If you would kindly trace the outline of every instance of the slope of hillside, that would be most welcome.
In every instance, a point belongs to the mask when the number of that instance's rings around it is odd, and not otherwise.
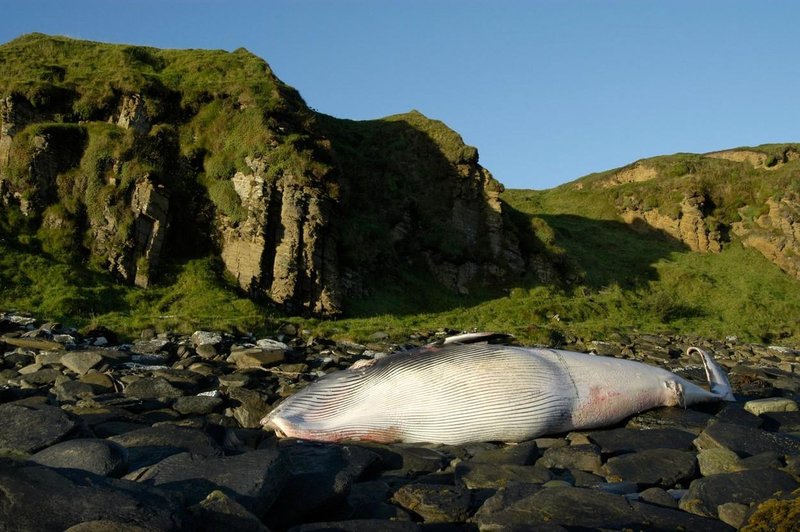
[[[19,254],[42,254],[55,263],[90,266],[110,272],[116,280],[144,288],[169,281],[164,271],[182,268],[187,260],[210,258],[218,278],[224,274],[247,295],[297,314],[337,315],[353,297],[362,296],[408,267],[458,293],[519,276],[524,266],[514,233],[507,227],[498,196],[501,186],[478,163],[477,152],[446,126],[415,112],[365,123],[318,116],[306,106],[299,94],[276,78],[265,61],[245,51],[170,50],[106,44],[33,34],[0,46],[0,226],[6,244]],[[409,266],[399,258],[414,257]]]

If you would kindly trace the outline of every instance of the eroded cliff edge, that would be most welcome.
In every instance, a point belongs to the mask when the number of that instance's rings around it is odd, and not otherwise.
[[[478,152],[443,124],[415,112],[372,121],[356,122],[320,115],[309,109],[296,91],[279,80],[264,61],[242,49],[233,52],[194,50],[182,51],[97,43],[34,34],[0,45],[0,193],[2,233],[65,261],[88,261],[144,288],[156,279],[165,263],[193,256],[215,254],[244,291],[299,313],[337,314],[351,297],[361,294],[402,266],[421,269],[452,290],[466,294],[473,287],[517,277],[525,270],[525,259],[498,197],[503,187],[478,162]]]

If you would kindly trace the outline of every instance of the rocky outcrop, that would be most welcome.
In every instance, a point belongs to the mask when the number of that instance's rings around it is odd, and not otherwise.
[[[0,47],[0,62],[26,60],[14,67],[33,80],[43,68],[53,76],[20,92],[12,80],[0,80],[0,203],[16,213],[1,220],[54,242],[66,238],[75,248],[72,259],[88,256],[123,280],[145,288],[152,283],[166,257],[177,261],[206,252],[217,253],[242,290],[296,313],[330,315],[341,313],[348,298],[363,295],[404,268],[426,268],[431,277],[458,293],[469,293],[475,286],[508,281],[526,269],[517,238],[507,224],[499,194],[503,187],[478,162],[477,149],[465,145],[459,134],[417,112],[362,123],[320,116],[309,109],[296,92],[276,78],[264,61],[241,49],[233,53],[163,50],[83,42],[33,35]],[[115,65],[114,77],[82,67],[81,53],[90,64]],[[42,66],[36,47],[60,50]],[[199,233],[206,239],[200,246],[188,241]],[[48,246],[57,251],[70,246],[52,243]]]
[[[789,274],[800,279],[800,197],[792,194],[778,200],[770,197],[766,203],[769,211],[749,223],[744,221],[733,224],[732,229],[745,245],[754,248]]]
[[[294,311],[321,314],[339,313],[342,304],[338,286],[336,243],[332,217],[333,201],[317,188],[300,184],[290,175],[286,175],[276,182],[272,182],[264,176],[265,168],[264,161],[249,159],[252,174],[237,173],[231,180],[247,214],[241,223],[233,224],[223,216],[218,220],[221,225],[221,257],[228,271],[235,276],[241,288],[254,295],[268,298]]]
[[[677,218],[664,214],[657,208],[648,210],[636,209],[623,210],[621,215],[625,222],[637,226],[645,226],[652,229],[661,230],[685,244],[691,251],[708,252],[719,252],[722,248],[721,234],[719,230],[709,228],[703,209],[707,200],[701,195],[694,194],[686,196],[680,205],[680,210]]]

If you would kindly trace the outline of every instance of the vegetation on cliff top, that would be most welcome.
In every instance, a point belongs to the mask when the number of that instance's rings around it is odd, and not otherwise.
[[[704,218],[710,229],[751,222],[764,213],[765,201],[800,193],[800,145],[773,145],[738,149],[744,156],[680,154],[647,159],[545,191],[509,190],[502,195],[526,249],[560,261],[565,275],[545,283],[532,263],[527,276],[514,283],[459,296],[434,283],[414,261],[351,305],[348,315],[341,320],[300,320],[244,298],[224,275],[222,265],[198,247],[170,265],[160,282],[146,289],[130,288],[92,266],[81,251],[83,219],[101,219],[112,196],[128,194],[134,177],[146,173],[178,182],[187,206],[206,208],[192,187],[200,184],[212,206],[236,223],[245,216],[229,178],[237,170],[247,170],[247,156],[269,156],[270,173],[289,172],[312,180],[328,171],[330,150],[353,177],[344,207],[353,212],[342,232],[345,257],[351,262],[372,261],[376,266],[419,256],[414,245],[389,255],[381,244],[407,213],[391,202],[425,185],[428,200],[415,208],[436,211],[438,190],[426,174],[437,165],[477,163],[477,152],[446,126],[415,112],[364,122],[336,119],[309,111],[296,91],[277,80],[264,61],[245,51],[181,51],[93,43],[33,34],[0,46],[0,95],[21,94],[49,119],[16,134],[13,150],[33,150],[36,136],[59,135],[73,138],[76,171],[61,172],[52,194],[58,198],[40,216],[54,221],[32,229],[31,220],[10,208],[0,215],[0,309],[25,311],[84,327],[101,324],[130,335],[149,325],[164,330],[273,328],[282,321],[295,321],[318,332],[363,340],[378,329],[400,336],[417,329],[447,328],[507,330],[528,342],[555,344],[568,337],[599,339],[634,329],[647,332],[672,332],[800,345],[800,283],[728,233],[721,253],[698,254],[659,231],[642,232],[623,222],[620,213],[627,209],[677,215],[684,197],[697,193],[707,199]],[[97,119],[110,114],[123,93],[143,93],[153,122],[164,122],[142,137]],[[465,246],[434,223],[424,230],[426,243],[457,259]],[[8,167],[9,182],[24,178],[25,168],[15,168],[13,162],[27,157],[19,153]],[[180,164],[168,168],[159,153],[173,149]],[[303,133],[309,126],[331,140],[328,146]],[[119,236],[131,231],[124,213],[120,213]],[[381,168],[381,181],[373,179],[373,168]],[[488,188],[503,189],[489,176]]]

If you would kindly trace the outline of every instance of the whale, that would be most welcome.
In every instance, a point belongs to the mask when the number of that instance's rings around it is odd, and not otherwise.
[[[453,341],[440,346],[427,346],[415,351],[393,353],[383,358],[358,361],[347,369],[329,373],[278,404],[261,422],[265,429],[274,431],[278,437],[327,442],[351,441],[462,444],[470,442],[519,442],[547,435],[611,425],[639,412],[662,406],[685,407],[698,402],[735,400],[727,376],[711,355],[697,347],[688,348],[687,355],[698,354],[703,362],[708,382],[707,390],[663,368],[631,360],[555,349]]]

